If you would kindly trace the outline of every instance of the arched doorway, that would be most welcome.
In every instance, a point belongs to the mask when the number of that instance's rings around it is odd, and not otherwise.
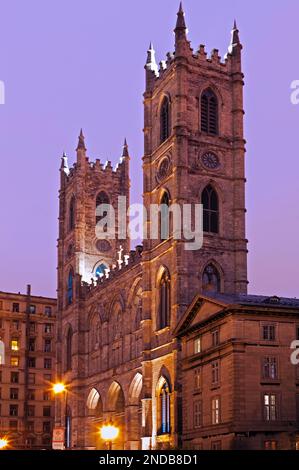
[[[142,416],[141,395],[143,379],[141,373],[137,372],[134,377],[130,385],[129,390],[129,403],[126,412],[127,437],[126,448],[132,450],[137,450],[141,448],[141,438]]]
[[[101,397],[97,389],[96,388],[92,388],[89,393],[87,400],[88,419],[87,434],[87,446],[99,450],[104,448],[101,441],[100,436],[100,429],[103,424],[103,405]]]
[[[123,450],[126,437],[125,435],[126,431],[125,424],[125,398],[122,387],[118,382],[114,381],[110,386],[108,391],[107,408],[107,417],[110,422],[119,429],[119,433],[117,438],[112,444],[112,450]]]

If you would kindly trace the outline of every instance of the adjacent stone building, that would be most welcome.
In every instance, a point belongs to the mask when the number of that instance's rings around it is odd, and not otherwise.
[[[182,346],[181,361],[181,376],[183,404],[183,448],[188,449],[292,449],[299,448],[299,366],[291,363],[291,351],[290,346],[294,339],[299,339],[299,300],[249,295],[224,295],[218,294],[212,297],[197,296],[178,324],[175,334],[180,338]]]
[[[171,217],[169,230],[160,230],[159,238],[149,237],[131,252],[128,233],[119,239],[111,237],[110,224],[104,225],[105,239],[99,238],[97,228],[107,213],[96,210],[103,204],[112,204],[116,214],[115,226],[128,225],[126,212],[118,210],[119,197],[125,198],[129,205],[129,149],[125,141],[119,165],[113,169],[110,162],[91,161],[88,156],[84,136],[80,133],[75,165],[69,167],[66,155],[62,159],[59,201],[57,353],[57,375],[68,387],[65,396],[56,400],[56,425],[66,425],[66,446],[73,448],[106,448],[99,436],[99,429],[106,421],[111,421],[120,428],[119,437],[112,443],[114,449],[154,449],[188,447],[227,448],[241,443],[250,448],[261,448],[266,440],[276,442],[277,436],[266,437],[267,428],[259,424],[263,437],[254,438],[248,434],[253,413],[260,411],[262,391],[273,392],[274,383],[269,389],[260,383],[260,370],[252,371],[251,354],[257,362],[265,356],[265,350],[259,346],[259,323],[268,320],[267,306],[258,302],[252,304],[247,326],[250,330],[249,337],[245,336],[245,319],[229,315],[215,323],[199,324],[199,333],[221,325],[219,344],[211,353],[211,360],[224,355],[221,369],[230,371],[222,375],[220,389],[211,392],[206,381],[207,402],[203,402],[203,428],[190,429],[190,420],[194,404],[192,359],[198,368],[204,360],[202,354],[190,359],[190,333],[182,319],[186,319],[195,305],[201,316],[200,305],[204,300],[207,318],[239,301],[224,301],[219,305],[208,298],[220,294],[236,300],[247,294],[247,242],[245,234],[245,142],[243,134],[243,76],[241,64],[241,45],[236,23],[233,28],[228,53],[223,61],[215,48],[209,57],[202,44],[195,52],[188,41],[183,9],[180,5],[175,30],[175,52],[167,54],[166,60],[157,65],[153,45],[149,47],[145,68],[146,82],[144,101],[143,199],[146,210],[146,227],[149,232],[153,225],[150,216],[150,205],[155,204],[171,207],[174,203],[183,211],[186,204],[202,203],[203,207],[203,246],[197,250],[186,250],[186,234],[180,238],[176,236],[179,230]],[[296,388],[294,380],[288,393],[291,398],[288,413],[291,428],[286,431],[286,423],[275,428],[283,437],[281,442],[294,442]],[[223,414],[225,422],[209,429],[209,407],[214,395],[223,395]],[[293,326],[278,328],[286,337],[281,340],[285,349]],[[290,324],[298,318],[299,306],[292,303]],[[246,380],[250,389],[258,385],[258,392],[248,393]],[[291,383],[291,370],[289,366],[287,384]],[[162,215],[159,228],[165,227]],[[280,391],[285,382],[281,375]],[[245,315],[245,307],[241,306],[241,315]],[[213,404],[216,414],[219,402]],[[258,345],[245,344],[245,339]],[[271,356],[276,345],[271,344]],[[248,361],[248,377],[245,368]]]
[[[54,401],[51,391],[52,383],[55,379],[55,339],[56,299],[31,295],[29,285],[27,294],[0,292],[0,437],[7,436],[11,448],[18,449],[51,448],[54,417]]]

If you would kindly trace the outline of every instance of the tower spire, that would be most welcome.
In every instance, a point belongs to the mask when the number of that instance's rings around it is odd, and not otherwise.
[[[61,158],[61,163],[60,170],[67,175],[69,174],[69,169],[67,156],[64,151],[63,154],[63,156]]]
[[[240,42],[239,33],[239,29],[238,31],[236,20],[234,20],[233,29],[232,27],[231,34],[231,40],[228,48],[228,52],[233,55],[234,55],[236,51],[242,49],[242,46]]]
[[[82,150],[86,151],[85,141],[85,137],[84,137],[82,128],[81,127],[80,134],[78,140],[78,145],[76,150],[79,151],[77,150]]]
[[[125,137],[124,142],[122,154],[122,157],[128,157],[129,155],[128,146],[126,138]]]
[[[155,51],[152,42],[150,42],[149,47],[149,48],[147,51],[147,57],[146,64],[145,66],[146,70],[154,72],[157,76],[158,70],[158,68],[155,57]]]
[[[178,41],[182,39],[186,39],[186,37],[187,29],[185,21],[185,16],[182,5],[182,2],[180,2],[179,9],[177,15],[177,19],[175,29],[174,29],[176,45]]]

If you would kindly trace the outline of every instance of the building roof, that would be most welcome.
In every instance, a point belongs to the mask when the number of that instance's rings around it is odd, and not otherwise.
[[[218,294],[208,294],[208,297],[219,301],[228,305],[235,304],[246,306],[250,305],[255,306],[271,306],[276,305],[280,307],[290,307],[299,308],[299,299],[295,298],[278,297],[277,295],[270,296],[247,294]]]

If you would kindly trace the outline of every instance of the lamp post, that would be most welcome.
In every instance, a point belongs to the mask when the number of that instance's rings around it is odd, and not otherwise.
[[[64,394],[65,398],[64,409],[64,421],[63,426],[62,424],[62,420],[60,416],[60,422],[65,432],[64,439],[64,443],[63,443],[65,447],[69,447],[69,443],[68,434],[69,431],[67,419],[67,395],[68,391],[66,386],[63,382],[58,382],[54,384],[52,389],[54,394],[56,395],[60,395]]]
[[[117,438],[120,429],[113,425],[111,421],[101,427],[100,429],[100,433],[101,437],[106,443],[108,450],[112,450],[112,441]]]

